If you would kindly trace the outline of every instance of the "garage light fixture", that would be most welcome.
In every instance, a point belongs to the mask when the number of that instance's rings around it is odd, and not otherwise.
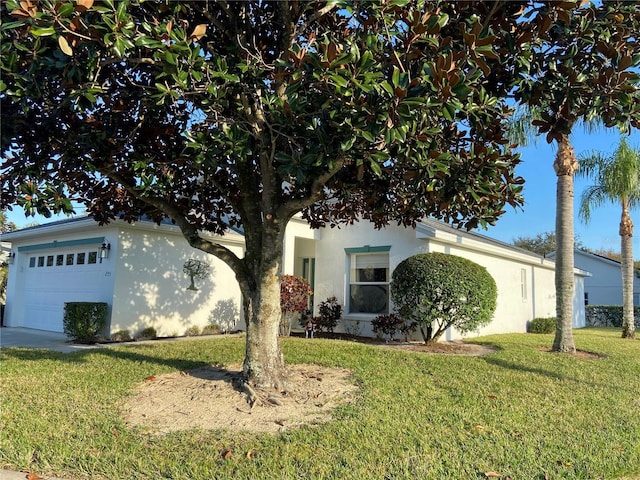
[[[101,244],[100,253],[100,259],[106,259],[109,257],[109,253],[111,248],[110,243],[106,242],[105,242]]]
[[[15,259],[16,254],[13,251],[8,254],[7,263],[9,264],[13,264]]]

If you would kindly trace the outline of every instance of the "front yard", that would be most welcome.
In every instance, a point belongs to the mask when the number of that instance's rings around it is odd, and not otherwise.
[[[552,341],[551,335],[498,335],[474,340],[496,346],[497,351],[481,357],[421,353],[336,340],[288,338],[282,342],[288,364],[313,364],[351,370],[358,389],[351,402],[334,409],[332,422],[283,430],[274,434],[199,429],[158,434],[141,427],[129,427],[121,415],[121,408],[147,378],[214,365],[229,366],[243,361],[244,339],[224,338],[126,346],[68,354],[12,348],[0,352],[0,467],[70,478],[117,479],[225,479],[369,479],[478,479],[494,473],[504,479],[608,479],[640,477],[640,341],[621,340],[617,329],[588,329],[575,331],[577,348],[600,354],[599,358],[552,354],[545,351]],[[214,405],[208,415],[219,415]]]

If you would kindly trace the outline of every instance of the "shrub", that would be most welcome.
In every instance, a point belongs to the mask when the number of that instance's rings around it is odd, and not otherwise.
[[[585,308],[587,326],[602,327],[622,327],[623,319],[622,305],[588,305]],[[634,306],[634,319],[636,328],[640,328],[640,306]]]
[[[313,292],[308,282],[302,278],[290,275],[281,275],[280,290],[281,317],[280,324],[280,335],[289,336],[291,329],[292,320],[295,315],[307,311],[309,304],[309,297]]]
[[[536,318],[531,321],[529,327],[529,332],[537,334],[549,334],[554,332],[556,327],[556,317],[549,317],[547,318]]]
[[[407,323],[398,313],[392,313],[390,314],[380,315],[372,320],[373,332],[379,335],[382,334],[388,335],[389,339],[393,340],[397,332],[401,332],[406,341],[409,335],[415,331],[418,323],[414,322]]]
[[[440,253],[428,253],[415,255],[404,260],[397,266],[392,275],[391,297],[400,315],[407,320],[418,324],[425,342],[436,341],[449,327],[454,327],[463,333],[471,331],[489,323],[495,310],[497,298],[497,288],[494,280],[485,268],[469,260],[457,256]]]
[[[186,329],[185,336],[198,336],[201,334],[201,330],[199,326],[195,325],[194,325]]]
[[[95,342],[97,338],[98,333],[102,331],[106,324],[107,314],[107,303],[103,302],[68,302],[64,304],[63,325],[64,333],[73,340],[81,342]]]
[[[111,335],[111,340],[119,342],[131,341],[132,339],[129,330],[124,329],[126,330],[120,330]]]
[[[404,324],[404,320],[396,313],[389,313],[391,314],[380,315],[376,317],[372,320],[372,325],[374,333],[378,335],[383,334],[388,336],[390,340],[392,340],[402,324]]]
[[[221,328],[219,325],[215,324],[210,324],[203,327],[202,331],[202,335],[211,335],[220,334],[221,332]]]
[[[325,330],[329,332],[333,332],[338,323],[338,321],[342,315],[342,307],[338,302],[336,296],[331,296],[319,304],[319,317],[316,318],[316,326],[319,331]]]
[[[137,338],[137,339],[142,340],[149,340],[157,338],[157,332],[154,327],[146,327],[138,333]]]
[[[403,334],[405,341],[408,341],[408,337],[414,332],[415,332],[419,324],[415,321],[409,322],[407,322],[403,320],[403,322],[400,326],[399,329],[402,334]]]

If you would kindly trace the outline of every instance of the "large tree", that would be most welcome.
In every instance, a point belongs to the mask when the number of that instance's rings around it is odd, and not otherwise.
[[[557,176],[556,213],[556,302],[557,322],[553,350],[560,352],[574,352],[575,348],[572,332],[574,283],[574,186],[573,179],[579,165],[569,136],[578,123],[598,122],[608,127],[616,126],[623,132],[640,127],[640,90],[638,86],[638,68],[640,64],[640,43],[636,37],[640,28],[640,7],[637,2],[607,1],[598,4],[583,2],[571,12],[559,11],[551,16],[552,26],[543,37],[540,45],[527,60],[530,66],[528,73],[518,78],[514,90],[517,100],[529,108],[539,118],[533,122],[540,134],[546,134],[546,141],[557,145],[557,152],[553,166]]]
[[[537,234],[533,237],[520,236],[513,239],[512,241],[513,245],[533,252],[543,256],[549,253],[556,251],[556,233],[551,231]],[[582,248],[582,244],[576,235],[574,241],[576,248]]]
[[[634,281],[634,267],[632,241],[633,233],[633,224],[630,214],[631,209],[640,205],[640,150],[631,148],[623,137],[614,155],[608,155],[598,152],[593,152],[580,158],[580,167],[577,174],[595,182],[586,188],[581,197],[579,214],[586,223],[591,219],[591,210],[609,202],[618,203],[621,208],[621,216],[619,228],[619,233],[621,241],[621,260],[623,304],[623,338],[635,338],[633,289]]]
[[[276,387],[282,383],[284,364],[277,334],[280,314],[279,289],[283,236],[288,220],[299,213],[314,227],[367,219],[380,226],[392,221],[409,226],[428,214],[466,228],[494,223],[508,205],[521,205],[521,179],[513,174],[519,159],[513,154],[505,137],[504,121],[510,112],[503,99],[537,37],[551,26],[556,13],[571,10],[572,3],[537,2],[327,1],[122,1],[11,0],[2,3],[0,38],[2,78],[0,84],[2,171],[2,206],[20,205],[28,212],[71,211],[71,199],[84,204],[92,217],[103,223],[118,217],[132,221],[144,214],[158,221],[170,216],[192,246],[219,257],[233,269],[243,294],[247,334],[244,374],[254,384]],[[218,243],[202,238],[201,231],[223,234],[229,226],[243,228],[247,251],[242,259]]]

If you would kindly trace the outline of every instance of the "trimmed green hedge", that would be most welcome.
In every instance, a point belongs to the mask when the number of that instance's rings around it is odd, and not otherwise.
[[[554,332],[556,327],[556,317],[548,317],[546,318],[536,318],[532,320],[529,326],[529,333],[545,334],[549,334]]]
[[[417,322],[425,342],[436,341],[448,328],[453,327],[463,333],[475,330],[491,322],[497,301],[497,287],[495,281],[486,268],[467,259],[453,255],[435,252],[415,255],[400,262],[393,272],[391,286],[391,297],[402,318],[409,323]]]
[[[622,306],[618,305],[589,305],[585,307],[586,323],[587,326],[600,327],[614,327],[618,328],[622,327],[622,321],[623,315],[622,310]],[[636,328],[640,328],[640,306],[634,307],[634,318]]]
[[[106,325],[108,306],[106,302],[66,302],[64,306],[63,329],[65,334],[73,340],[81,342],[93,342],[97,339],[98,335]]]

